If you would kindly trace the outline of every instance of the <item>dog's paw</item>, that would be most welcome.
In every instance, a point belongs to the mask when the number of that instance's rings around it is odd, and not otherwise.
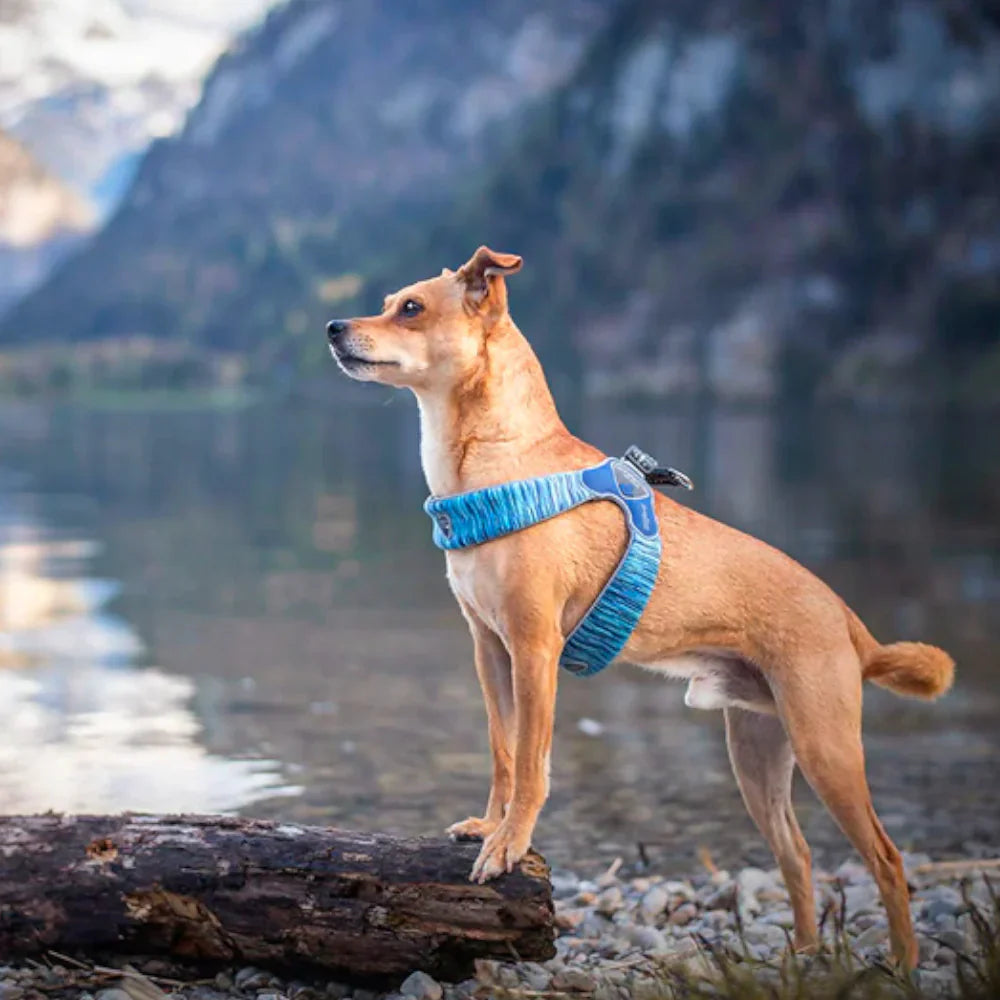
[[[449,826],[445,832],[453,841],[484,840],[492,834],[498,827],[498,823],[484,818],[470,817],[465,820]]]
[[[520,829],[505,819],[493,833],[487,837],[472,870],[469,880],[481,884],[506,872],[512,872],[515,866],[526,854],[530,846],[531,829]]]

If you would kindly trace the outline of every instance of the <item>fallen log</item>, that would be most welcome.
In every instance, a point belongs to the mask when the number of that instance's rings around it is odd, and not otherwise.
[[[543,960],[554,955],[553,907],[546,863],[531,853],[513,873],[482,886],[467,881],[479,845],[298,826],[230,817],[66,816],[0,817],[0,956],[31,955],[53,950],[78,955],[161,956],[201,967],[240,964],[304,974],[319,973],[348,982],[392,982],[418,969],[452,982],[471,974],[476,957]]]

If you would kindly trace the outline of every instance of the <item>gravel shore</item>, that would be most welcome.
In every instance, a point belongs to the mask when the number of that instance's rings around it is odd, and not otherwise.
[[[773,986],[772,997],[819,995],[819,989],[789,992],[788,934],[793,920],[779,872],[749,867],[737,871],[707,870],[683,879],[653,875],[623,877],[617,864],[591,880],[559,869],[552,874],[558,932],[556,957],[544,964],[479,962],[476,977],[457,984],[439,983],[418,970],[393,992],[380,993],[341,984],[290,981],[251,967],[221,972],[212,979],[181,983],[176,969],[161,961],[138,962],[131,973],[95,968],[52,954],[43,962],[0,967],[0,1000],[33,1000],[37,997],[76,997],[85,1000],[310,1000],[465,1000],[472,997],[591,997],[607,1000],[691,995],[696,983],[710,984],[713,996],[740,996],[739,976]],[[850,860],[832,872],[816,872],[817,901],[829,950],[836,958],[795,958],[796,974],[829,978],[835,968],[843,977],[865,967],[885,970],[880,995],[947,997],[960,995],[958,966],[983,952],[982,924],[977,931],[976,912],[996,918],[990,879],[1000,883],[1000,863],[933,864],[923,855],[905,857],[920,948],[920,965],[908,987],[892,980],[886,964],[887,922],[875,885],[861,864]],[[843,996],[876,995],[851,991]]]

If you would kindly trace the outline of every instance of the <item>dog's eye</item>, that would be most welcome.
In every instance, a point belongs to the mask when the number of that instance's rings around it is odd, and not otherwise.
[[[401,306],[399,310],[399,315],[408,318],[413,318],[424,311],[424,307],[418,300],[408,299]]]

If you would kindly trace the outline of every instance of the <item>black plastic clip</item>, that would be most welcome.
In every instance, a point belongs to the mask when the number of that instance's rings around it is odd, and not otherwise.
[[[685,474],[671,467],[662,467],[658,465],[657,460],[633,444],[628,448],[623,457],[639,471],[650,485],[682,487],[689,490],[695,488],[692,480]]]

